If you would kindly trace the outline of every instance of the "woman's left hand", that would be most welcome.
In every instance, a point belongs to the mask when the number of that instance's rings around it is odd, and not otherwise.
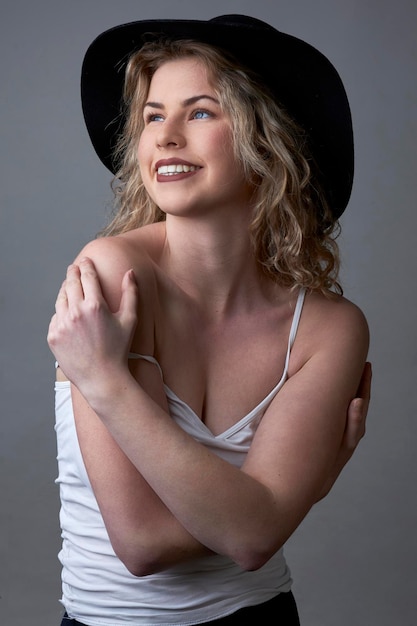
[[[349,461],[359,443],[365,434],[366,428],[366,420],[370,399],[371,391],[372,369],[371,363],[367,362],[365,365],[356,397],[351,402],[348,408],[345,430],[337,458],[330,474],[319,495],[318,501],[324,498],[330,491],[347,462]]]
[[[122,368],[127,368],[127,358],[137,321],[137,303],[138,299],[137,288],[133,270],[127,271],[123,277],[119,309],[115,313],[111,311],[103,294],[98,275],[93,262],[88,258],[82,258],[78,263],[69,266],[66,277],[58,294],[55,306],[55,313],[51,320],[47,338],[49,346],[66,377],[81,390],[88,388],[102,378],[108,379]]]

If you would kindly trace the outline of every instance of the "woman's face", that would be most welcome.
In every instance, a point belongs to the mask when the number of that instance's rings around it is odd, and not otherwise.
[[[251,195],[251,187],[244,177],[242,169],[234,156],[232,133],[228,115],[222,110],[204,64],[196,58],[189,57],[164,63],[154,74],[144,108],[144,129],[139,140],[138,157],[143,181],[149,194],[162,211],[174,215],[201,215],[208,211],[212,214],[216,211],[231,210],[234,205],[242,211],[242,203],[248,203]]]

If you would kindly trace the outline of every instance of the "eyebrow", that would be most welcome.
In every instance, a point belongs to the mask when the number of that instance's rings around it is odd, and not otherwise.
[[[182,106],[185,107],[189,106],[203,99],[207,99],[219,105],[219,101],[215,98],[209,95],[201,94],[188,98],[182,102]],[[165,107],[163,103],[150,101],[145,103],[144,107],[149,107],[161,109],[164,109]]]

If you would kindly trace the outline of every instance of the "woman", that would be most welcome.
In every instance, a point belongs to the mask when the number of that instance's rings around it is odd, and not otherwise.
[[[166,20],[125,24],[101,35],[91,46],[84,60],[82,94],[87,127],[98,155],[115,175],[116,214],[102,236],[87,245],[68,269],[47,338],[59,365],[56,402],[61,509],[64,622],[75,625],[240,623],[251,620],[299,624],[283,546],[316,501],[325,496],[362,435],[369,396],[369,370],[365,366],[363,400],[354,400],[368,351],[368,329],[362,311],[342,296],[338,281],[337,220],[349,200],[353,169],[353,148],[349,108],[341,81],[331,64],[313,48],[257,20],[241,16],[224,16],[207,22]],[[124,106],[117,117],[124,82]]]

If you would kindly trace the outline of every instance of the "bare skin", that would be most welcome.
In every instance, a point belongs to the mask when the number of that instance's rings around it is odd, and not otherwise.
[[[162,500],[155,488],[139,467],[135,467],[134,456],[130,462],[125,454],[130,454],[126,447],[123,454],[119,446],[124,446],[123,441],[118,439],[118,446],[113,438],[118,434],[111,430],[111,426],[101,421],[90,407],[94,405],[92,387],[82,395],[83,388],[89,386],[87,374],[79,385],[81,392],[74,385],[73,390],[74,409],[79,439],[84,458],[102,513],[116,552],[133,573],[142,575],[154,572],[181,561],[214,551],[219,553],[222,547],[202,545],[204,541],[192,533],[192,527],[186,528],[169,506],[169,502]],[[332,456],[324,465],[325,469],[318,475],[308,503],[309,507],[327,492],[339,472],[349,457],[362,434],[361,430],[364,426],[364,418],[355,405],[362,401],[354,401],[350,409],[348,427],[343,438],[348,401],[343,408],[343,418],[338,423]],[[191,376],[193,368],[196,375],[190,379],[192,389],[197,389],[200,382],[201,369],[199,375],[195,367],[197,357],[195,347],[187,353],[187,345],[181,335],[174,332],[181,329],[176,323],[177,319],[183,319],[183,328],[189,328],[193,316],[189,321],[176,314],[176,308],[184,303],[181,298],[178,304],[177,297],[170,301],[171,289],[166,292],[163,288],[160,296],[152,302],[164,302],[164,310],[172,310],[175,318],[161,330],[162,337],[173,336],[176,340],[169,351],[167,360],[162,353],[158,359],[162,365],[164,374],[169,373],[170,356],[173,355],[171,377],[166,376],[170,387],[186,401],[197,409],[197,396],[181,396],[183,380],[182,375],[175,379],[175,372],[181,368],[175,367],[177,362],[175,355],[181,354],[184,363],[191,361],[195,366],[188,371],[187,376]],[[133,361],[131,365],[132,372],[141,385],[165,412],[166,403],[159,373],[156,367],[142,361]],[[261,400],[256,378],[248,394],[248,383],[251,379],[246,370],[241,376],[249,376],[241,379],[241,384],[233,398],[239,409],[239,415],[232,418],[236,421]],[[154,335],[145,330],[153,325],[155,317],[142,316],[141,321],[135,332],[132,347],[133,351],[145,354],[155,354],[155,345],[149,345],[149,337]],[[114,391],[115,378],[111,372],[102,392],[100,387],[99,396],[106,405],[106,410],[111,410],[109,396],[120,398],[120,394]],[[269,388],[261,392],[264,396],[276,382],[282,369],[284,356],[283,351],[280,356],[281,362],[275,369],[274,381],[268,384]],[[208,426],[214,429],[219,427],[216,421],[216,411],[206,412],[205,422]],[[103,376],[106,358],[101,362],[96,355],[91,362],[89,355],[87,360],[90,364],[94,362]],[[143,286],[143,292],[152,294],[155,285],[152,279],[150,287]],[[118,404],[114,410],[120,414],[129,412],[128,406],[124,408]],[[239,344],[234,351],[237,364],[242,357]],[[161,448],[155,443],[154,454],[157,460],[161,458]],[[256,350],[251,350],[252,364],[259,361]],[[146,438],[130,433],[127,437],[128,441]],[[226,351],[228,360],[233,350],[233,342],[230,342]],[[314,454],[310,460],[313,468],[318,466]],[[303,469],[303,462],[294,469],[296,475]],[[297,340],[294,348],[294,353],[303,328],[301,323]],[[165,468],[163,475],[171,476],[172,469]],[[361,406],[366,415],[366,394]],[[105,265],[109,255],[105,254],[100,264]],[[207,485],[201,485],[200,489],[209,494]],[[98,244],[116,243],[109,240],[101,240]],[[78,272],[74,267],[69,270],[69,276]],[[306,428],[302,420],[300,428],[304,433]],[[285,430],[285,421],[282,431],[278,430],[280,438]],[[321,436],[317,448],[324,446]],[[155,442],[155,438],[151,431],[149,440]],[[308,309],[306,300],[303,322]],[[304,455],[301,451],[297,455],[300,461]],[[311,470],[310,466],[304,470],[307,476]],[[224,430],[231,425],[231,421],[225,423]],[[173,440],[168,436],[168,449]],[[264,450],[260,448],[260,456],[264,458]],[[142,309],[152,312],[153,306]],[[271,413],[271,419],[275,422],[277,418]],[[195,496],[190,495],[191,502],[195,502]],[[296,525],[286,532],[290,535]],[[211,331],[209,337],[212,342],[214,335]],[[89,282],[89,277],[84,288],[84,293]],[[235,340],[236,344],[240,343],[236,334]],[[85,336],[80,342],[85,346]],[[122,394],[127,401],[127,391]],[[275,343],[279,343],[279,332]],[[258,344],[254,337],[254,348]],[[80,264],[89,266],[88,261]],[[139,275],[147,275],[143,270]],[[112,254],[110,258],[114,259],[116,255]],[[93,270],[87,269],[87,275]],[[101,414],[97,405],[97,414]],[[218,484],[219,477],[213,484]],[[285,541],[285,534],[280,541]],[[273,346],[272,337],[269,342]],[[63,363],[57,353],[58,360]],[[247,540],[243,537],[242,544]],[[137,290],[133,284],[132,290]],[[269,409],[270,413],[275,403]],[[99,248],[99,244],[92,247]],[[258,315],[258,329],[260,328]],[[138,497],[131,497],[135,493]],[[94,379],[96,374],[91,373]],[[310,334],[306,328],[305,333]],[[332,420],[328,414],[327,419]],[[254,494],[255,501],[258,496]]]
[[[362,436],[369,397],[370,368],[366,367],[359,399],[352,401],[358,392],[368,350],[368,328],[361,310],[344,298],[329,299],[315,292],[307,295],[290,362],[288,379],[266,410],[243,466],[237,469],[210,452],[181,429],[170,419],[159,369],[150,363],[128,360],[128,351],[155,356],[162,368],[165,383],[192,408],[213,434],[221,434],[258,404],[277,383],[283,370],[289,332],[297,295],[260,276],[247,233],[251,192],[242,182],[241,172],[224,146],[229,122],[214,100],[213,90],[201,65],[189,59],[167,63],[155,73],[149,96],[151,115],[140,140],[138,156],[147,190],[167,214],[166,222],[88,244],[69,269],[59,294],[48,336],[49,345],[71,383],[77,431],[86,467],[115,551],[133,573],[141,576],[206,553],[226,554],[244,569],[259,569],[288,539],[316,501],[326,494]],[[162,179],[156,164],[172,159],[198,166],[189,175]]]

